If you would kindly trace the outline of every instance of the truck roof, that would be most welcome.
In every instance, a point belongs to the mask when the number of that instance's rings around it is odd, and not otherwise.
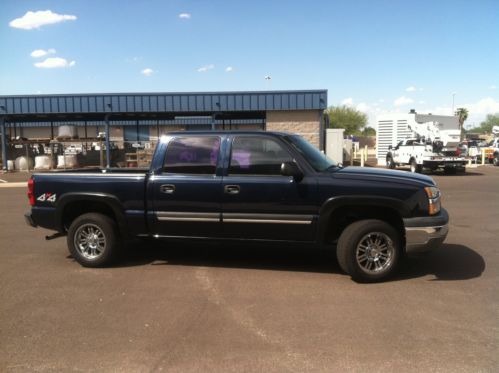
[[[244,135],[268,135],[276,137],[294,135],[288,132],[268,131],[256,130],[252,131],[244,130],[246,131],[236,130],[198,130],[194,131],[177,131],[167,132],[161,136],[182,135],[231,135],[235,134]]]

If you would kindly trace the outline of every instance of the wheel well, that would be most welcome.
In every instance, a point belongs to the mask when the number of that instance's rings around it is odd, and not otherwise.
[[[77,217],[87,213],[99,213],[107,216],[116,222],[116,217],[114,212],[110,206],[104,202],[83,200],[79,201],[70,202],[66,205],[64,207],[62,215],[62,225],[67,232],[71,224]]]
[[[343,231],[346,227],[356,221],[368,219],[376,219],[386,222],[395,228],[399,232],[403,245],[405,245],[405,233],[403,221],[399,213],[395,209],[381,206],[344,206],[334,210],[331,214],[326,232],[326,242],[331,243],[336,242]]]

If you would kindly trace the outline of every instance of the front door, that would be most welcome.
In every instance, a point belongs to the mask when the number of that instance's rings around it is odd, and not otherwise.
[[[299,183],[291,177],[281,175],[280,171],[282,162],[293,161],[293,157],[284,143],[277,139],[255,135],[235,135],[232,140],[228,170],[223,180],[223,202],[222,207],[223,233],[224,237],[233,238],[276,240],[311,241],[315,239],[317,212],[317,207],[315,203],[316,179],[305,176]]]
[[[209,135],[183,137],[179,136],[172,138],[168,144],[163,167],[160,173],[150,178],[148,194],[153,196],[153,215],[149,221],[152,222],[152,234],[160,236],[220,237],[221,228],[222,175],[217,175],[217,165],[219,157],[221,140],[219,136]]]

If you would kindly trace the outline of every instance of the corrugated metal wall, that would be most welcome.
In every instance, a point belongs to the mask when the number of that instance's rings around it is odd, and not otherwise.
[[[162,119],[156,120],[110,120],[110,126],[127,126],[146,125],[153,126],[157,125],[172,126],[180,126],[211,125],[212,123],[211,119],[191,119],[182,119],[166,120]],[[82,127],[86,125],[89,126],[105,126],[105,120],[97,121],[80,121],[76,120],[72,121],[65,120],[63,121],[52,121],[53,126],[65,126],[63,125]],[[241,124],[250,124],[261,125],[265,124],[265,119],[227,119],[223,120],[217,119],[214,124],[218,125],[226,124],[228,125],[232,124],[236,125]],[[20,122],[16,121],[12,122],[6,121],[6,126],[11,127],[15,125],[17,127],[51,127],[51,121],[25,122]]]
[[[327,106],[327,90],[319,90],[315,91],[285,91],[251,92],[203,93],[169,93],[147,94],[100,94],[78,95],[45,95],[23,96],[0,96],[0,115],[37,114],[116,113],[139,113],[172,112],[178,113],[252,111],[287,110],[324,110]]]

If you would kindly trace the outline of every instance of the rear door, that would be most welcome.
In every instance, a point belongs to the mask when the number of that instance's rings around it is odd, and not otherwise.
[[[151,234],[161,236],[218,237],[221,232],[221,212],[222,178],[221,172],[217,176],[217,165],[220,158],[221,137],[214,135],[198,135],[194,136],[177,136],[172,138],[167,145],[165,158],[162,169],[149,179],[148,194],[153,196],[152,226]]]
[[[222,206],[223,236],[229,238],[237,238],[275,240],[315,241],[317,209],[315,202],[316,183],[315,178],[306,176],[299,183],[289,176],[280,175],[281,163],[294,160],[287,146],[278,139],[269,136],[249,135],[237,135],[232,137],[231,148],[226,150],[230,155],[230,159],[227,165],[227,173],[223,180],[223,202]]]

